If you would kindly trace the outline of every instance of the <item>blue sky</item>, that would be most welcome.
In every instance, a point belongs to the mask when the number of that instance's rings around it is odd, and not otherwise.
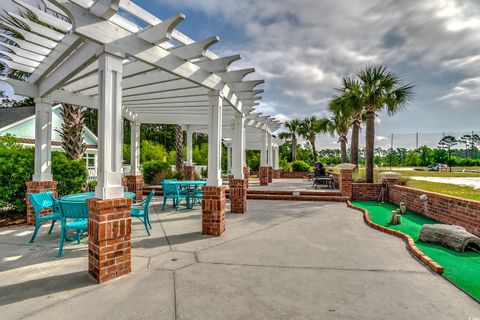
[[[449,0],[340,0],[336,1],[324,0],[144,0],[135,2],[160,18],[165,19],[180,12],[186,14],[186,20],[177,28],[197,41],[217,34],[222,40],[211,49],[220,55],[241,54],[243,59],[232,65],[233,69],[255,66],[257,73],[250,78],[262,78],[266,80],[262,103],[259,110],[285,120],[314,114],[320,116],[325,113],[326,105],[340,83],[341,78],[374,63],[386,64],[401,75],[405,81],[415,84],[415,98],[407,109],[392,117],[379,113],[377,125],[377,134],[379,143],[392,133],[437,132],[464,132],[480,129],[480,1],[470,0],[455,1]],[[335,145],[335,139],[321,138],[325,145]],[[9,5],[2,1],[3,6]]]

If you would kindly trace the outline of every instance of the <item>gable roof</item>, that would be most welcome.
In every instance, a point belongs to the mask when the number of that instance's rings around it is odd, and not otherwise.
[[[24,119],[35,115],[35,106],[21,106],[23,107],[0,108],[0,130],[8,126],[20,121]]]
[[[29,106],[27,107],[0,108],[0,135],[8,134],[12,134],[18,139],[26,139],[33,142],[35,138],[35,106]],[[59,105],[53,107],[52,118],[52,143],[61,141],[61,138],[59,134],[56,130],[60,130],[63,123],[63,119],[60,110]],[[85,129],[83,135],[84,142],[90,147],[96,147],[98,144],[98,140],[91,130],[85,126]],[[16,109],[23,109],[21,110],[14,110]]]

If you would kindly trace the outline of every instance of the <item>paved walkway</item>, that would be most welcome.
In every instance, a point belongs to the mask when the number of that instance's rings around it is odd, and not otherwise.
[[[200,236],[200,210],[160,213],[158,206],[152,218],[153,232],[151,237],[146,237],[140,223],[135,221],[133,235],[133,274],[102,285],[95,284],[87,275],[86,245],[67,245],[62,259],[55,258],[58,234],[47,235],[48,228],[43,229],[34,245],[27,244],[32,228],[25,226],[0,230],[0,319],[293,319],[459,319],[480,318],[480,306],[470,298],[441,277],[432,273],[410,256],[401,240],[369,228],[363,222],[361,215],[342,204],[303,202],[249,201],[249,211],[244,215],[227,214],[227,231],[219,238]]]

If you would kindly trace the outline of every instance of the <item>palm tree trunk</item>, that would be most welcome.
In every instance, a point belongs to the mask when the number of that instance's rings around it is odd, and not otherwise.
[[[297,140],[296,136],[293,136],[292,139],[292,162],[296,161],[297,153]]]
[[[366,183],[373,183],[373,178],[374,178],[373,174],[374,156],[374,150],[375,128],[374,129],[375,121],[375,113],[372,111],[367,111],[366,132],[366,147],[365,154],[366,176]]]
[[[346,142],[346,138],[344,137],[340,137],[340,141],[341,155],[341,163],[347,163],[347,153]]]
[[[177,172],[182,172],[183,170],[183,131],[181,126],[180,125],[176,125],[175,137],[176,139],[176,168]]]
[[[351,139],[350,154],[350,163],[351,163],[358,166],[358,157],[359,149],[358,151],[359,145],[359,136],[360,126],[359,122],[355,121],[354,120],[352,127]]]
[[[315,137],[311,139],[310,142],[312,148],[313,162],[316,162],[317,156],[315,142]]]
[[[61,130],[56,130],[60,135],[62,142],[62,146],[68,158],[74,160],[82,160],[86,147],[83,140],[84,122],[83,107],[69,104],[63,104],[60,111],[63,119]]]

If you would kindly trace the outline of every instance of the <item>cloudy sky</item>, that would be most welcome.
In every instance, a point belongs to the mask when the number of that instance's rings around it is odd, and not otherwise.
[[[196,40],[215,35],[220,36],[221,42],[211,48],[221,55],[238,53],[242,54],[242,61],[234,64],[233,69],[254,66],[258,72],[252,77],[265,78],[263,100],[259,110],[285,120],[314,114],[320,117],[325,111],[327,103],[339,86],[341,78],[375,62],[387,65],[400,74],[405,81],[415,84],[415,98],[407,109],[392,117],[380,113],[377,125],[377,131],[379,142],[391,133],[438,132],[463,132],[480,129],[480,1],[476,0],[336,0],[166,0],[137,0],[136,2],[163,20],[179,12],[185,13],[187,18],[178,28]]]

